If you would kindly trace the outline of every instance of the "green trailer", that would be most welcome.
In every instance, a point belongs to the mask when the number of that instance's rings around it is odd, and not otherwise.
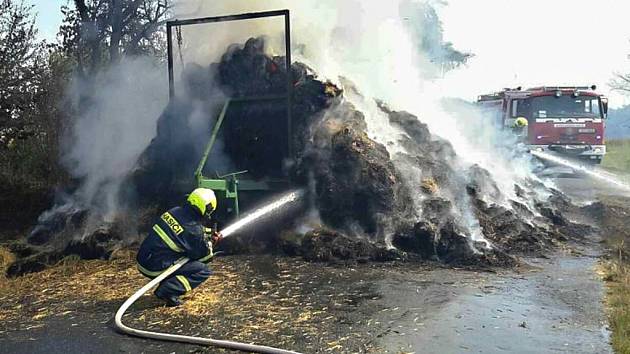
[[[213,178],[203,174],[209,157],[220,133],[221,128],[225,120],[229,119],[229,110],[236,105],[247,104],[264,101],[269,102],[277,101],[280,105],[286,105],[288,144],[286,148],[287,156],[278,156],[279,159],[287,158],[294,159],[291,145],[292,119],[293,79],[291,70],[287,70],[286,93],[282,95],[263,97],[241,97],[227,100],[215,122],[210,138],[194,176],[197,186],[214,190],[219,198],[223,199],[233,215],[238,217],[240,210],[239,193],[259,192],[286,189],[290,183],[287,179],[276,180],[268,179],[258,180],[250,178],[247,170],[233,172],[221,175],[216,172]],[[291,62],[290,15],[289,10],[279,10],[262,12],[212,17],[167,21],[167,27],[169,94],[171,99],[175,98],[174,62],[173,57],[173,28],[178,33],[178,44],[181,40],[181,27],[186,26],[191,26],[203,24],[250,20],[263,18],[280,17],[284,20],[285,44],[285,63],[287,68],[291,68]]]
[[[248,179],[247,170],[238,171],[212,177],[204,175],[204,170],[211,152],[215,144],[221,128],[231,105],[238,104],[240,100],[232,100],[228,99],[225,103],[220,113],[215,122],[210,139],[207,144],[201,160],[195,172],[195,179],[197,187],[213,189],[217,194],[217,196],[227,202],[236,216],[240,215],[239,196],[239,192],[246,192],[269,191],[284,189],[288,186],[289,181],[281,179],[268,179],[258,180]],[[258,98],[258,100],[276,100],[285,98],[273,97],[268,97],[264,98]]]

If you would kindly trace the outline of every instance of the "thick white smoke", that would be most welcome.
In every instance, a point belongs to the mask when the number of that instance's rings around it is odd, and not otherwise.
[[[120,205],[119,197],[122,183],[134,166],[139,156],[156,134],[156,123],[168,100],[167,82],[164,67],[145,57],[125,58],[119,63],[101,72],[88,83],[77,78],[71,84],[67,93],[72,110],[76,113],[70,135],[66,140],[62,160],[72,176],[81,182],[77,190],[61,204],[51,211],[42,215],[41,219],[55,214],[58,209],[61,213],[70,205],[76,208],[90,208],[91,223],[111,221]],[[89,233],[89,228],[97,225],[86,225]]]
[[[369,1],[361,0],[311,0],[295,1],[275,0],[260,2],[241,0],[219,0],[215,1],[181,0],[176,5],[177,17],[212,16],[289,8],[291,13],[294,58],[310,65],[321,75],[337,83],[341,77],[347,78],[361,90],[361,96],[346,95],[366,116],[369,135],[386,146],[393,155],[403,148],[395,144],[401,132],[388,124],[387,117],[378,110],[370,99],[381,99],[397,110],[405,110],[416,115],[429,126],[432,133],[449,141],[460,158],[454,169],[464,172],[469,166],[476,164],[490,171],[505,197],[514,197],[514,183],[533,177],[529,159],[513,154],[515,141],[508,140],[492,126],[491,119],[472,109],[444,108],[443,99],[450,96],[448,88],[434,74],[441,71],[420,48],[422,44],[417,25],[408,21],[423,21],[423,16],[407,12],[420,8],[416,0]],[[191,30],[183,40],[192,57],[204,57],[204,49],[210,42],[212,47],[224,47],[235,42],[244,42],[247,38],[263,34],[270,36],[273,47],[282,49],[282,21],[250,21],[222,29],[216,25],[196,33]],[[468,200],[459,198],[457,210],[469,230],[472,239],[482,239],[481,231]],[[406,178],[419,179],[422,174],[416,167],[397,165]],[[510,207],[506,199],[492,200]]]
[[[392,155],[405,151],[397,142],[401,132],[389,124],[385,115],[377,109],[373,99],[382,99],[397,110],[406,110],[420,117],[433,133],[447,140],[452,144],[460,158],[455,169],[464,172],[469,165],[476,164],[489,170],[506,196],[512,196],[514,181],[531,176],[526,164],[497,152],[494,135],[487,135],[488,126],[470,123],[484,120],[461,110],[445,112],[441,100],[449,95],[449,88],[432,79],[439,70],[423,52],[417,26],[409,23],[410,19],[421,22],[422,16],[405,13],[417,8],[415,0],[374,1],[344,0],[305,0],[301,1],[275,0],[256,2],[245,0],[180,0],[175,3],[174,17],[179,19],[271,10],[287,8],[291,10],[293,49],[294,58],[310,65],[321,75],[336,82],[346,78],[361,90],[361,95],[346,97],[365,113],[369,136],[385,145]],[[155,134],[157,120],[167,103],[167,87],[165,70],[146,59],[126,59],[96,77],[98,90],[88,100],[75,124],[65,160],[73,176],[82,179],[83,183],[72,198],[73,202],[89,207],[103,217],[112,216],[119,205],[118,197],[122,182]],[[226,24],[214,24],[186,27],[175,33],[176,69],[181,70],[189,63],[204,65],[215,62],[230,44],[243,42],[253,36],[268,35],[272,54],[283,53],[283,23],[281,19],[265,19]],[[482,236],[467,200],[458,200],[456,206],[472,238]],[[420,179],[423,173],[418,168],[398,163],[397,167],[406,179]],[[72,97],[81,97],[82,87],[78,82],[71,91]]]

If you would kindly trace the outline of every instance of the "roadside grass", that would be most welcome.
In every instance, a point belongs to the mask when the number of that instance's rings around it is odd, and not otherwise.
[[[613,172],[620,172],[626,175],[630,175],[630,139],[628,140],[615,140],[607,141],[606,145],[607,147],[607,153],[602,162],[602,167]]]
[[[630,259],[624,241],[616,244],[611,253],[618,253],[613,259],[604,266],[605,278],[607,285],[607,298],[606,300],[610,324],[612,329],[612,344],[615,352],[625,354],[630,352]]]
[[[612,331],[612,344],[616,353],[630,354],[630,198],[620,196],[614,197],[609,196],[600,198],[604,206],[604,210],[601,222],[602,234],[609,250],[608,259],[602,263],[603,276],[606,283],[606,306]]]

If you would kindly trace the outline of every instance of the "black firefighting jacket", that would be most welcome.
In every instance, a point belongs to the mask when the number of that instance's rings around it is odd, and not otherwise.
[[[208,263],[212,257],[212,248],[205,235],[209,230],[204,228],[202,224],[202,217],[199,212],[187,204],[181,207],[172,208],[160,216],[143,242],[137,255],[138,269],[147,276],[156,276],[178,260],[183,257]]]

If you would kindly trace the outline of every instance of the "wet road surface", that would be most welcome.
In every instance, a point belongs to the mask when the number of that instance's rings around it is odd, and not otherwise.
[[[607,323],[603,307],[603,283],[595,270],[601,250],[597,235],[581,246],[573,245],[577,249],[573,252],[559,252],[547,259],[524,259],[527,268],[518,272],[505,271],[500,274],[478,273],[472,277],[464,272],[446,271],[442,274],[434,272],[424,276],[434,279],[426,282],[427,286],[413,286],[413,278],[396,282],[385,280],[381,283],[381,290],[387,307],[407,312],[398,316],[381,314],[381,320],[390,324],[388,330],[379,337],[379,343],[386,352],[449,353],[611,353]],[[592,202],[602,195],[616,195],[619,191],[596,180],[581,178],[557,178],[557,186],[578,203]]]
[[[380,343],[386,352],[449,353],[607,353],[611,352],[607,327],[602,305],[603,287],[595,272],[596,259],[591,255],[571,255],[559,254],[551,259],[530,259],[531,269],[517,273],[508,272],[503,274],[479,273],[473,278],[445,273],[441,278],[445,280],[429,287],[411,287],[409,283],[391,284],[385,281],[382,285],[388,307],[403,309],[410,312],[397,318],[384,315],[382,321],[392,321],[390,330],[381,338]]]

